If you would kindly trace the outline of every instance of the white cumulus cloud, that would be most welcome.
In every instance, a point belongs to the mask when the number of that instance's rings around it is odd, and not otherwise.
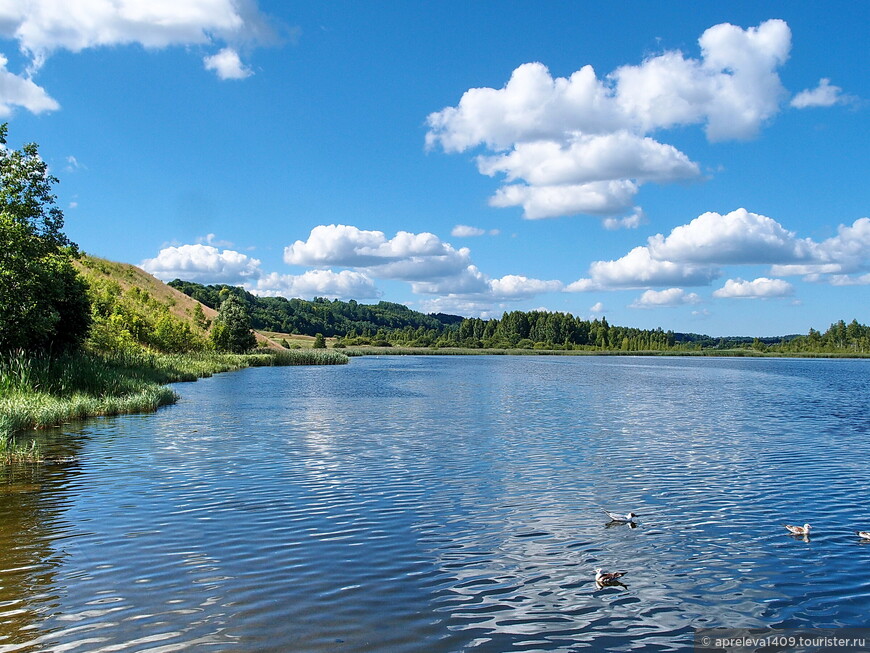
[[[859,272],[870,268],[870,218],[865,217],[854,221],[852,225],[839,225],[837,235],[818,243],[811,242],[811,260],[802,264],[779,264],[771,266],[771,274],[775,276],[809,276],[812,281],[827,280],[821,275],[849,274]]]
[[[605,289],[675,286],[696,286],[707,285],[721,273],[714,267],[654,259],[647,247],[640,246],[633,249],[620,259],[605,261],[595,261],[590,265],[588,278],[583,278],[568,285],[565,289],[570,292],[580,292]]]
[[[647,245],[637,247],[621,258],[609,261],[594,261],[589,268],[589,275],[568,285],[565,290],[572,292],[625,288],[652,288],[664,286],[706,286],[721,275],[720,267],[730,265],[769,265],[772,277],[803,276],[806,281],[851,284],[870,268],[870,218],[860,218],[851,225],[840,225],[836,236],[817,242],[807,238],[800,238],[773,219],[741,208],[723,215],[715,212],[704,213],[687,224],[675,227],[668,236],[657,234],[647,239]],[[763,281],[751,288],[768,287]],[[738,292],[732,284],[726,292]],[[776,281],[780,289],[785,282]]]
[[[865,217],[854,221],[851,226],[839,225],[837,235],[819,243],[817,250],[817,257],[823,262],[835,262],[841,265],[843,271],[855,271],[870,265],[870,218]]]
[[[424,300],[418,303],[419,310],[428,313],[442,313],[487,319],[498,317],[504,312],[497,308],[488,300],[481,301],[459,296],[443,296]]]
[[[605,218],[602,223],[605,229],[609,230],[628,229],[635,229],[648,222],[645,212],[639,207],[635,207],[634,211],[629,215],[621,218],[611,217]]]
[[[812,107],[828,107],[848,101],[848,98],[842,94],[842,88],[830,84],[830,79],[826,78],[822,78],[816,88],[804,90],[797,94],[790,102],[791,106],[800,109]]]
[[[798,239],[773,219],[740,208],[724,215],[713,212],[703,213],[688,224],[675,227],[667,238],[659,234],[648,239],[650,252],[655,259],[691,263],[714,264],[766,264],[810,261],[814,254],[814,242]]]
[[[393,239],[387,239],[382,231],[361,230],[354,226],[334,224],[316,226],[311,231],[307,241],[298,240],[293,244],[285,248],[284,259],[288,264],[311,265],[327,265],[334,264],[352,267],[363,267],[401,260],[415,256],[435,256],[444,255],[455,250],[432,233],[425,232],[417,234],[400,230]]]
[[[535,186],[546,186],[562,184],[578,184],[628,178],[640,180],[669,181],[698,176],[699,168],[687,156],[672,146],[660,143],[648,137],[641,137],[624,130],[609,134],[575,135],[566,143],[551,141],[537,141],[526,143],[517,143],[509,153],[492,156],[482,156],[477,159],[479,172],[491,176],[502,172],[508,181],[522,179]]]
[[[518,275],[507,275],[500,278],[491,280],[489,283],[492,295],[496,300],[503,300],[525,298],[548,292],[556,292],[561,290],[563,284],[556,280],[540,280]]]
[[[233,79],[243,79],[253,74],[249,67],[244,65],[235,49],[227,47],[213,55],[204,57],[203,61],[206,69],[214,71],[220,79],[224,80]]]
[[[681,52],[671,51],[647,59],[639,66],[623,66],[615,72],[617,102],[631,120],[637,122],[644,131],[682,125],[704,123],[708,138],[713,141],[750,138],[756,135],[763,123],[778,112],[780,102],[786,93],[776,71],[787,60],[791,47],[791,32],[785,21],[774,19],[746,29],[726,23],[710,27],[700,36],[701,59],[686,58]]]
[[[352,299],[371,299],[380,297],[382,293],[377,289],[373,281],[363,273],[347,270],[337,271],[317,269],[307,271],[300,275],[292,275],[273,273],[265,274],[254,283],[246,284],[247,289],[252,293],[263,296],[274,296],[310,299],[317,296],[347,300]]]
[[[453,227],[451,231],[451,236],[456,237],[475,237],[487,235],[496,236],[500,234],[500,230],[496,229],[485,230],[481,228],[461,224]]]
[[[597,77],[591,66],[585,66],[567,78],[552,78],[546,66],[538,62],[523,64],[514,70],[508,82],[502,89],[474,88],[465,92],[456,107],[448,107],[429,115],[427,121],[430,129],[425,138],[428,146],[441,145],[446,152],[459,152],[483,144],[495,151],[509,149],[514,143],[541,140],[561,140],[574,133],[607,133],[620,129],[624,120],[613,110],[611,92]]]
[[[412,282],[412,290],[415,294],[438,295],[452,295],[466,297],[483,297],[488,295],[490,287],[488,277],[474,265],[469,265],[455,275],[444,276],[428,279],[420,279]]]
[[[867,274],[853,276],[845,275],[833,275],[830,279],[830,284],[836,286],[870,285],[870,273],[865,273]]]
[[[456,225],[451,231],[451,236],[456,237],[472,237],[483,236],[487,232],[483,229],[466,225]]]
[[[470,263],[470,251],[466,248],[455,249],[431,233],[424,232],[416,234],[400,230],[391,240],[381,231],[361,230],[354,226],[333,224],[315,226],[306,241],[298,240],[284,249],[284,259],[287,264],[317,266],[341,266],[369,270],[375,277],[405,280],[415,280],[454,275],[465,269]]]
[[[412,284],[412,291],[418,294],[438,294],[480,300],[487,299],[491,301],[510,301],[529,298],[547,292],[559,292],[562,288],[562,283],[556,280],[541,280],[518,275],[506,275],[500,278],[491,279],[474,265],[470,265],[458,275],[427,281],[419,281]]]
[[[214,284],[219,283],[238,285],[260,277],[262,273],[260,269],[260,261],[238,252],[230,250],[221,250],[209,245],[195,244],[165,247],[153,258],[144,260],[139,267],[160,279],[166,281],[178,278],[185,280]]]
[[[261,39],[270,31],[266,20],[257,8],[254,0],[189,0],[172,2],[164,0],[22,0],[0,2],[0,36],[16,40],[22,52],[30,58],[30,73],[36,72],[53,52],[63,49],[74,53],[91,48],[137,44],[146,48],[162,48],[177,46],[241,43]],[[233,49],[224,48],[220,53],[205,59],[206,66],[215,69],[224,79],[235,78],[246,69]]]
[[[611,180],[575,185],[536,186],[517,184],[503,186],[490,199],[490,205],[497,207],[522,206],[524,210],[524,217],[528,219],[539,219],[581,213],[606,216],[623,212],[632,206],[639,187],[632,180]]]
[[[761,277],[751,281],[745,281],[741,279],[728,279],[723,287],[713,292],[713,296],[717,298],[771,298],[792,296],[794,290],[792,285],[784,280]]]
[[[686,293],[682,288],[671,288],[660,291],[650,290],[646,291],[629,306],[632,308],[639,308],[643,309],[648,308],[673,307],[685,305],[697,304],[701,302],[700,297],[695,293]]]
[[[699,39],[700,59],[672,50],[647,58],[639,65],[624,65],[602,79],[587,65],[566,78],[554,78],[542,63],[527,63],[516,68],[503,88],[469,88],[456,104],[428,115],[427,147],[439,146],[448,154],[482,146],[491,153],[476,158],[480,173],[503,176],[505,183],[490,200],[493,207],[523,206],[525,218],[533,219],[580,213],[613,216],[630,208],[640,185],[647,182],[666,182],[699,177],[699,166],[677,148],[650,138],[651,133],[679,126],[702,124],[710,141],[751,138],[777,113],[786,94],[776,70],[787,60],[791,46],[791,31],[783,20],[770,20],[746,29],[725,23],[707,29]]]
[[[561,291],[562,283],[555,280],[542,280],[511,274],[493,279],[481,271],[472,263],[469,248],[456,248],[429,232],[415,233],[400,231],[390,239],[382,231],[363,230],[351,225],[332,224],[313,227],[307,240],[298,240],[284,249],[284,261],[289,264],[319,267],[336,266],[347,267],[375,278],[410,282],[413,293],[424,295],[440,295],[458,302],[475,302],[477,306],[488,302],[520,300],[543,293]],[[459,233],[478,233],[475,228],[460,226]]]
[[[5,118],[12,114],[14,107],[22,107],[35,114],[59,109],[60,105],[41,87],[28,78],[19,76],[7,70],[8,59],[0,53],[0,118]]]

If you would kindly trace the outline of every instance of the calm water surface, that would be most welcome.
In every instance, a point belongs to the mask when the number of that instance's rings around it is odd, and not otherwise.
[[[257,368],[178,386],[182,401],[155,414],[92,421],[49,437],[45,447],[72,460],[0,470],[0,651],[390,651],[677,650],[691,647],[693,629],[703,627],[865,627],[870,609],[870,543],[861,543],[853,531],[870,529],[870,361],[536,357],[383,357],[355,359],[346,367]],[[640,513],[639,527],[607,526],[601,508]],[[626,571],[625,587],[596,588],[595,568]],[[813,525],[810,540],[785,535],[785,522]]]

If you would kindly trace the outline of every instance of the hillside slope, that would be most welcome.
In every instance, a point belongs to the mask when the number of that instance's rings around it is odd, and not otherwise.
[[[73,263],[93,289],[106,294],[122,305],[134,307],[136,311],[156,321],[160,315],[167,313],[188,325],[196,332],[204,336],[205,332],[194,320],[198,305],[206,320],[213,321],[218,312],[168,285],[136,266],[129,264],[116,262],[88,255],[84,255]],[[281,345],[269,337],[255,330],[258,343],[272,348],[281,349]]]

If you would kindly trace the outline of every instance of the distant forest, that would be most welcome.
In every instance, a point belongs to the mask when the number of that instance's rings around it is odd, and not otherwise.
[[[463,320],[461,316],[438,314],[424,314],[410,309],[405,305],[382,301],[374,305],[360,304],[353,300],[347,302],[314,297],[312,301],[279,297],[258,297],[239,287],[224,285],[204,285],[175,279],[168,284],[206,305],[217,310],[228,294],[236,295],[246,306],[254,328],[260,330],[315,336],[318,332],[327,337],[342,337],[355,330],[359,334],[374,334],[381,330],[392,331],[409,327],[433,330],[439,333],[446,328],[459,325]]]
[[[699,334],[616,326],[608,323],[606,318],[585,320],[567,313],[539,311],[515,311],[506,313],[499,319],[464,318],[456,315],[419,313],[403,305],[384,301],[371,305],[318,298],[311,300],[256,296],[239,287],[224,285],[204,285],[175,279],[168,284],[215,310],[229,294],[235,295],[244,303],[255,329],[291,334],[332,336],[345,346],[371,345],[382,346],[546,349],[566,350],[677,351],[752,349],[759,352],[806,353],[870,353],[870,328],[854,320],[848,324],[841,320],[831,325],[824,333],[811,329],[807,335],[790,335],[773,338],[734,337],[716,338]]]

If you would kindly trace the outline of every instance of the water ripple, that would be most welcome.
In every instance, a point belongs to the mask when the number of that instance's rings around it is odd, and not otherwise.
[[[708,360],[624,358],[358,358],[345,368],[260,368],[179,386],[182,402],[151,415],[89,421],[45,442],[64,464],[9,467],[0,488],[0,651],[336,650],[447,651],[683,649],[697,627],[862,627],[870,591],[870,546],[860,543],[853,530],[870,528],[870,489],[864,468],[870,444],[870,375],[865,361]],[[596,587],[595,568],[626,571],[624,587]],[[638,526],[608,524],[602,509],[639,512]],[[808,539],[786,535],[785,523],[814,524]]]

